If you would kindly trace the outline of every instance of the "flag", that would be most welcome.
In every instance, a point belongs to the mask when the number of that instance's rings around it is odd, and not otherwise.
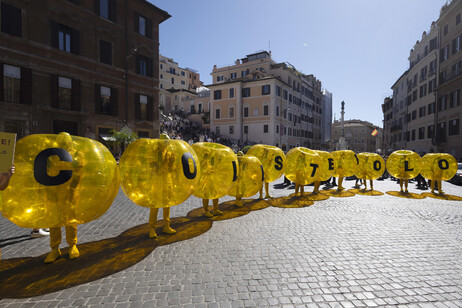
[[[376,129],[374,129],[371,134],[372,136],[376,136],[378,134],[378,130]]]

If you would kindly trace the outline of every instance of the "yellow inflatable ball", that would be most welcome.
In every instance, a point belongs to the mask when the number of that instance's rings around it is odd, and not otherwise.
[[[260,161],[262,163],[265,177],[265,182],[269,183],[275,181],[283,175],[285,167],[285,155],[283,151],[279,148],[275,146],[261,144],[257,144],[252,146],[247,152],[247,155],[256,156]]]
[[[332,175],[336,168],[336,162],[331,154],[331,153],[325,151],[315,150],[314,150],[320,157],[321,158],[320,163],[320,170],[321,174],[319,176],[319,181],[325,181],[329,179]]]
[[[190,145],[183,140],[157,139],[146,139],[142,138],[135,141],[130,144],[124,152],[120,160],[119,165],[121,177],[121,186],[126,196],[136,204],[143,207],[158,208],[170,207],[181,203],[190,197],[200,178],[200,167],[196,153]]]
[[[389,173],[394,177],[398,179],[411,179],[416,177],[420,173],[421,167],[421,157],[416,153],[412,151],[408,150],[398,150],[391,153],[386,162],[386,167]]]
[[[297,147],[292,149],[287,153],[286,158],[286,163],[285,176],[291,181],[297,184],[302,185],[306,185],[314,182],[319,180],[322,172],[321,167],[321,157],[314,151],[307,148],[301,147]]]
[[[340,151],[335,151],[331,153],[334,159],[337,163],[337,167],[334,172],[332,176],[339,177],[345,177],[352,176],[356,174],[358,169],[358,159],[353,151],[349,150],[338,150]]]
[[[24,228],[52,228],[86,223],[96,219],[105,213],[111,205],[118,191],[119,185],[119,174],[116,161],[108,149],[97,141],[82,137],[72,136],[67,133],[45,134],[30,135],[21,139],[17,142],[14,160],[16,171],[4,193],[4,201],[0,209],[3,215],[17,225]]]
[[[233,182],[232,186],[228,193],[228,195],[241,198],[245,198],[250,197],[254,195],[259,192],[262,187],[264,179],[264,174],[263,167],[259,159],[253,156],[247,155],[237,155],[239,168],[237,181]]]
[[[361,153],[357,154],[358,162],[358,168],[356,176],[361,179],[374,180],[380,177],[384,173],[385,169],[385,163],[383,159],[379,154],[373,153],[368,153],[364,152],[366,153]]]
[[[422,167],[420,172],[424,178],[431,180],[449,180],[456,174],[458,167],[457,161],[452,155],[445,153],[428,153],[422,157]]]
[[[194,196],[205,199],[216,199],[227,195],[228,191],[231,187],[232,183],[237,180],[238,173],[238,162],[236,154],[228,147],[220,144],[207,142],[200,142],[192,145],[192,147],[197,155],[200,165],[201,175],[198,183],[193,193]]]

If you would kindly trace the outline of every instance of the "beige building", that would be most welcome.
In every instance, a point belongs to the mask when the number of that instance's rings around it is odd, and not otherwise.
[[[211,130],[239,143],[254,142],[278,146],[285,150],[298,146],[302,146],[316,149],[320,148],[322,101],[321,82],[312,75],[304,75],[288,63],[277,63],[273,61],[269,52],[261,51],[247,56],[241,60],[236,60],[234,65],[221,67],[215,65],[211,74],[213,78],[213,84],[209,85],[211,101],[210,120]]]
[[[182,68],[171,58],[166,57],[162,55],[159,55],[159,78],[160,82],[159,86],[160,90],[159,99],[161,107],[164,111],[165,114],[174,111],[182,111],[187,112],[187,104],[184,102],[196,98],[196,89],[202,84],[200,81],[200,76],[198,72],[189,68]]]
[[[376,126],[371,123],[366,121],[356,120],[345,120],[344,123],[344,136],[346,140],[348,149],[354,151],[358,153],[365,152],[375,152],[380,149],[382,151],[382,137],[383,131],[380,127]],[[332,124],[332,138],[335,144],[338,144],[339,139],[342,135],[342,128],[341,121],[335,120]],[[374,136],[372,134],[375,129],[379,132]]]
[[[460,129],[460,123],[462,116],[462,108],[460,100],[460,91],[462,87],[462,24],[461,20],[462,8],[462,0],[452,0],[443,6],[438,20],[432,23],[429,32],[423,32],[421,40],[416,42],[409,56],[410,67],[397,81],[392,87],[393,91],[393,98],[391,102],[386,99],[383,106],[384,118],[384,141],[391,150],[404,149],[414,150],[420,154],[431,152],[448,152],[460,160],[462,159],[462,141]],[[403,101],[403,88],[407,86],[407,97]]]
[[[410,67],[407,73],[407,115],[405,121],[405,138],[404,148],[415,151],[420,154],[426,153],[434,151],[433,141],[435,129],[435,108],[436,94],[435,89],[437,84],[438,60],[438,29],[435,22],[433,22],[430,29],[429,33],[423,32],[421,40],[417,41],[410,53],[409,61]]]
[[[462,0],[454,0],[443,6],[437,24],[439,31],[440,40],[439,51],[439,74],[438,85],[436,88],[438,100],[437,107],[435,111],[436,136],[435,141],[435,150],[439,152],[445,152],[455,156],[458,160],[462,160],[462,139],[460,125],[462,117],[461,93],[462,83]]]

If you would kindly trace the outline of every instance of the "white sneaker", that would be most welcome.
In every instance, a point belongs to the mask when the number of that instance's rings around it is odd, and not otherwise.
[[[30,233],[30,237],[33,238],[37,238],[44,237],[49,235],[49,232],[46,231],[42,229],[37,229],[39,230],[34,230]]]

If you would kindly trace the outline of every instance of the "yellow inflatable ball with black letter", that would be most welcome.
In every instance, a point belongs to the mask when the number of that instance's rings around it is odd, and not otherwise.
[[[149,237],[157,237],[155,226],[157,219],[158,208],[163,208],[164,220],[164,226],[163,231],[168,234],[174,234],[175,230],[170,227],[170,207],[182,203],[191,195],[200,179],[200,167],[196,153],[190,145],[182,140],[170,140],[166,134],[162,134],[159,139],[139,139],[131,143],[124,152],[119,163],[121,178],[121,186],[126,196],[136,204],[151,209],[149,223],[151,227]]]
[[[254,156],[258,158],[262,164],[264,172],[265,180],[264,178],[266,193],[266,198],[270,198],[269,187],[269,183],[274,181],[281,177],[284,173],[285,165],[285,155],[283,151],[279,148],[275,146],[268,145],[262,144],[255,144],[247,151],[247,155]],[[263,198],[263,188],[260,191],[260,198]]]
[[[307,148],[301,147],[297,147],[292,149],[287,153],[286,158],[286,164],[285,175],[288,179],[297,184],[302,185],[307,185],[312,183],[317,180],[320,176],[322,172],[320,166],[321,161],[321,157],[314,151]]]
[[[365,152],[357,154],[358,162],[358,166],[357,170],[356,175],[359,179],[374,180],[380,177],[384,173],[385,169],[385,163],[382,157],[375,153],[370,153]]]
[[[449,180],[456,174],[458,166],[455,158],[451,155],[447,153],[428,153],[422,157],[422,166],[421,173],[424,178],[432,180]]]
[[[318,193],[321,182],[322,181],[326,181],[331,178],[336,168],[336,162],[331,153],[324,151],[318,150],[314,150],[320,157],[320,172],[319,179],[315,181],[313,193]]]
[[[50,228],[50,245],[52,250],[45,260],[46,264],[56,260],[61,254],[59,247],[61,240],[61,227],[66,227],[66,238],[69,245],[69,255],[71,259],[78,257],[79,252],[76,246],[77,242],[77,225],[89,222],[98,218],[108,210],[117,194],[119,185],[119,174],[116,161],[108,149],[97,141],[82,137],[72,136],[67,133],[60,133],[59,135],[43,134],[31,135],[21,139],[16,143],[15,160],[16,172],[11,179],[9,187],[4,191],[4,201],[0,209],[3,215],[14,223],[22,227],[35,229],[42,228]]]
[[[242,206],[242,202],[241,199],[253,196],[260,190],[263,184],[264,180],[264,172],[263,167],[261,163],[258,158],[253,156],[247,155],[242,155],[242,153],[238,153],[238,176],[237,181],[233,182],[232,186],[228,193],[228,195],[236,197],[236,205]]]
[[[233,182],[237,180],[238,174],[238,162],[236,154],[228,147],[221,144],[208,142],[200,142],[192,145],[200,164],[201,174],[199,181],[194,190],[193,195],[199,198],[208,199],[214,199],[223,197],[227,194]]]
[[[390,154],[386,162],[386,167],[389,173],[394,177],[400,179],[411,179],[416,177],[420,173],[421,167],[421,159],[420,155],[415,152],[408,150],[398,150]]]

